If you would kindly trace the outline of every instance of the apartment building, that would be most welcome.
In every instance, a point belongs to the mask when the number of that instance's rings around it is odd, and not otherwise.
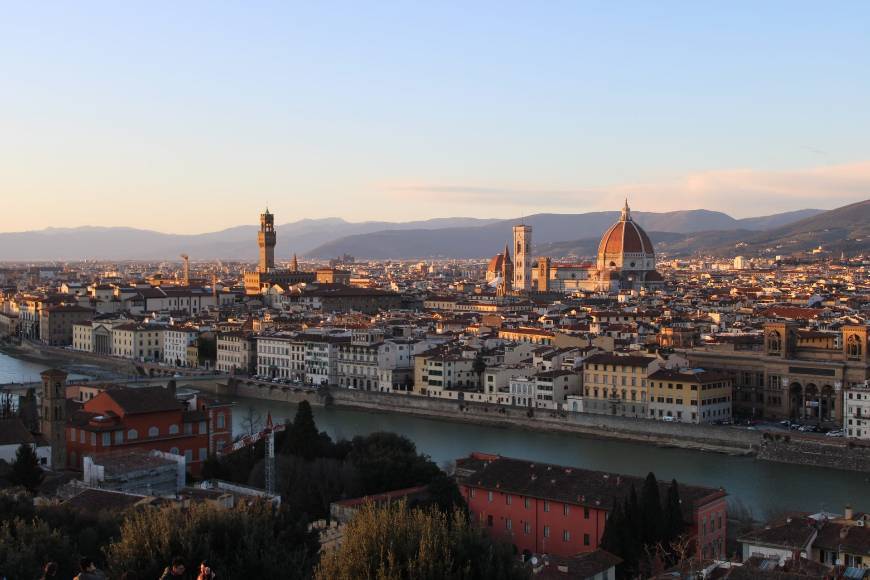
[[[170,326],[164,330],[163,339],[163,361],[171,365],[182,367],[186,367],[191,366],[187,355],[189,346],[196,343],[199,337],[199,331],[194,328],[174,326]]]
[[[846,390],[844,399],[845,405],[845,415],[843,425],[846,432],[846,436],[866,440],[870,440],[870,383],[865,383],[862,385],[856,385]]]
[[[257,360],[257,342],[251,333],[236,331],[234,332],[222,332],[217,335],[216,342],[216,371],[233,374],[241,373],[246,374],[255,372]]]
[[[305,339],[293,333],[276,332],[264,334],[255,337],[256,349],[256,374],[266,377],[291,379],[297,381],[305,381]]]
[[[584,408],[585,412],[643,418],[648,416],[649,395],[647,381],[647,376],[659,367],[659,361],[654,357],[634,355],[625,356],[614,354],[597,354],[589,357],[584,361],[583,380]]]
[[[718,373],[695,369],[672,370],[668,369],[661,369],[652,373],[648,378],[649,394],[649,418],[670,421],[693,423],[712,423],[731,420],[732,401],[731,382],[729,378]]]

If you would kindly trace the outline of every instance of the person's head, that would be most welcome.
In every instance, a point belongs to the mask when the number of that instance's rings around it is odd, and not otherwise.
[[[57,575],[58,566],[56,562],[53,561],[46,563],[43,570],[44,574],[48,577]]]
[[[201,563],[200,568],[200,572],[204,574],[211,574],[212,571],[211,566],[208,560],[203,560]]]
[[[96,567],[93,562],[90,558],[80,558],[80,568],[82,572],[88,572],[93,571]]]
[[[173,574],[183,574],[185,571],[185,566],[184,561],[181,557],[177,557],[172,560],[171,567]]]

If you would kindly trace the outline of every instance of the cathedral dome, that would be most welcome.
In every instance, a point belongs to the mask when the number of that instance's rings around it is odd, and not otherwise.
[[[486,274],[486,281],[489,282],[501,276],[504,269],[509,277],[512,277],[513,267],[508,249],[506,245],[504,252],[496,255],[492,257],[488,264]]]
[[[613,269],[652,270],[655,266],[655,258],[653,244],[644,230],[632,220],[627,202],[619,220],[606,231],[601,240],[598,251],[598,269]]]

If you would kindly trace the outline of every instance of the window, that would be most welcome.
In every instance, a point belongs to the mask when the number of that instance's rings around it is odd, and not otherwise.
[[[96,433],[91,433],[90,436],[90,442],[91,446],[95,447],[97,444],[97,442]]]
[[[588,534],[584,534],[583,537],[583,545],[585,546],[589,546],[590,544],[590,535]]]
[[[470,491],[470,496],[471,498],[475,498],[476,494],[476,490],[475,488],[471,488]]]
[[[512,530],[512,520],[509,518],[507,518],[505,522],[505,526],[508,531]]]
[[[111,445],[111,433],[107,432],[103,433],[102,434],[102,446],[107,447]]]
[[[587,519],[587,521],[590,517],[590,511],[588,507],[584,507],[584,519]]]
[[[177,424],[173,424],[169,426],[169,434],[172,435],[177,435],[179,432],[179,428]]]
[[[492,502],[493,500],[493,493],[492,491],[488,491],[487,494],[488,498],[488,502]]]
[[[544,512],[549,512],[550,510],[550,505],[548,500],[544,500],[543,509]]]
[[[84,430],[80,430],[79,433],[79,442],[82,444],[86,443],[85,442],[86,434]]]
[[[199,434],[206,434],[207,432],[207,425],[206,421],[200,421],[199,424]]]
[[[510,494],[506,494],[505,497],[506,505],[512,505],[512,497]]]
[[[193,458],[193,454],[192,450],[188,449],[189,450],[185,450],[184,455],[186,463],[187,462],[192,462]]]
[[[531,502],[530,498],[526,497],[524,499],[524,506],[527,510],[528,509],[531,507]]]
[[[159,435],[159,428],[155,426],[151,426],[148,430],[148,436],[151,437],[158,437]]]
[[[217,427],[220,428],[225,428],[225,416],[222,412],[217,415]]]
[[[563,542],[569,542],[571,538],[570,531],[568,530],[563,530],[562,539]]]
[[[568,516],[570,512],[570,506],[567,504],[563,504],[563,514],[564,516]]]
[[[523,533],[527,535],[531,533],[531,526],[529,522],[524,522],[523,527]]]
[[[208,453],[206,448],[200,448],[199,451],[198,459],[201,461],[205,461],[207,458]]]
[[[188,435],[192,435],[193,433],[193,424],[188,422],[189,423],[185,423],[185,434]]]
[[[544,528],[544,536],[545,538],[549,538],[550,536],[550,527],[545,525]]]
[[[123,432],[124,431],[120,430],[114,432],[114,442],[117,446],[123,443]]]

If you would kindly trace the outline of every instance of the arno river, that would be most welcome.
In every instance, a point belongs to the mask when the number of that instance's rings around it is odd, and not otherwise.
[[[525,459],[642,476],[651,470],[661,479],[676,478],[679,482],[725,488],[734,502],[740,502],[751,509],[756,519],[781,510],[841,512],[848,503],[857,510],[870,511],[870,474],[857,473],[772,463],[746,458],[607,440],[592,439],[560,433],[547,433],[462,423],[446,422],[404,415],[345,409],[313,407],[317,425],[335,438],[348,438],[381,430],[399,433],[414,441],[419,449],[440,464],[477,451],[491,452]],[[242,434],[250,408],[264,420],[268,409],[276,422],[292,419],[296,408],[294,404],[254,400],[237,400],[234,412],[234,431]],[[35,379],[42,367],[0,355],[0,383]]]

